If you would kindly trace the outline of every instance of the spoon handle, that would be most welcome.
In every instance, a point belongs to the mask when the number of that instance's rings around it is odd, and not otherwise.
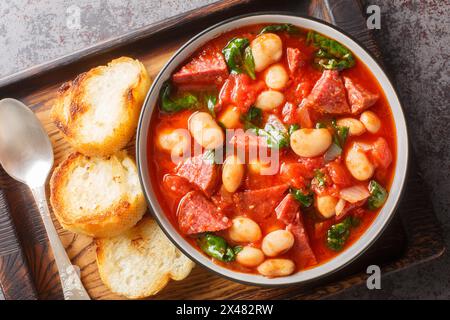
[[[83,285],[80,279],[78,268],[72,264],[61,242],[53,223],[49,210],[46,198],[44,185],[37,187],[32,187],[31,190],[37,205],[43,221],[54,256],[58,270],[65,300],[91,300]]]

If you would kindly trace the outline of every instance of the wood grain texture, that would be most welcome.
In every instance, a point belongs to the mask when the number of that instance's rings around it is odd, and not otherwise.
[[[10,300],[37,300],[37,294],[32,275],[28,266],[28,263],[22,249],[10,212],[9,206],[6,197],[0,187],[0,285],[4,298]]]
[[[40,119],[49,135],[54,148],[56,165],[72,151],[49,119],[49,112],[57,89],[63,81],[69,80],[77,74],[122,55],[132,56],[142,61],[153,78],[176,49],[195,33],[223,19],[255,11],[256,3],[258,10],[276,10],[311,15],[339,25],[358,38],[373,52],[379,55],[376,44],[365,27],[365,21],[361,14],[359,2],[354,0],[336,1],[329,0],[297,1],[280,0],[275,2],[262,0],[232,1],[228,0],[199,10],[141,31],[142,35],[132,34],[96,47],[93,51],[86,51],[62,61],[56,61],[46,69],[37,68],[0,86],[0,97],[14,96],[30,106]],[[325,297],[365,281],[365,270],[367,265],[376,263],[381,266],[384,273],[400,270],[416,263],[439,256],[444,250],[442,238],[426,194],[422,189],[421,179],[412,160],[405,197],[395,217],[379,239],[363,256],[343,270],[320,281],[306,285],[274,289],[253,287],[239,284],[221,278],[197,265],[186,280],[178,282],[173,281],[153,299],[313,299]],[[40,299],[61,299],[62,295],[57,273],[43,227],[29,191],[22,185],[13,181],[0,170],[0,188],[4,189],[20,238],[24,240],[25,252],[30,262],[30,267]],[[94,246],[91,239],[62,230],[54,219],[58,232],[72,262],[80,267],[82,280],[93,299],[120,299],[102,284],[97,271]],[[129,144],[128,150],[134,153],[134,144]]]

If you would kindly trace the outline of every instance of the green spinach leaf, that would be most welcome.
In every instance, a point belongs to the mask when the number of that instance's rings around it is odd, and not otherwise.
[[[214,118],[215,116],[215,106],[217,101],[217,97],[214,95],[208,95],[205,97],[206,101],[206,105],[209,111]]]
[[[229,246],[225,239],[219,236],[210,233],[206,233],[198,238],[197,242],[200,248],[208,255],[218,260],[225,262],[230,262],[235,260],[237,254],[242,248],[238,246],[238,247],[233,248]]]
[[[261,34],[269,32],[275,33],[273,32],[286,32],[293,35],[296,35],[301,33],[299,28],[291,24],[277,24],[273,25],[270,25],[263,28],[260,32],[260,34]]]
[[[179,111],[181,110],[194,108],[198,106],[198,100],[196,96],[190,93],[186,93],[181,97],[174,99],[171,98],[172,87],[171,83],[167,80],[162,86],[160,93],[160,107],[162,111],[170,113]]]
[[[257,127],[261,126],[262,120],[262,110],[256,107],[252,106],[247,112],[241,116],[241,120],[244,124],[245,129],[248,129]]]
[[[315,58],[314,60],[315,64],[324,69],[341,70],[353,67],[355,63],[355,59],[354,59],[353,54],[349,49],[335,40],[326,37],[313,31],[309,31],[307,37],[307,42],[312,44],[319,49],[315,54]]]
[[[246,73],[250,78],[255,79],[255,68],[253,56],[251,50],[249,46],[250,43],[248,39],[244,38],[232,38],[222,50],[225,60],[230,71],[236,73]]]

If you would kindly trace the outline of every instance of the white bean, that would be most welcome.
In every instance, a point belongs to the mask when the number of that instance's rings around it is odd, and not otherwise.
[[[196,112],[190,117],[188,122],[189,130],[195,141],[203,147],[207,149],[214,149],[222,145],[224,141],[224,135],[222,130],[209,113],[203,112]]]
[[[223,185],[226,190],[231,193],[235,192],[241,184],[244,174],[244,164],[234,155],[229,155],[224,162],[222,172],[222,179]]]
[[[229,235],[231,239],[236,242],[254,242],[260,240],[262,236],[261,230],[258,224],[254,221],[248,218],[244,217],[237,217],[232,220],[232,225],[229,229]]]
[[[159,147],[165,151],[171,152],[173,155],[180,156],[189,148],[190,141],[190,137],[186,130],[182,129],[178,129],[174,130],[166,130],[158,134],[157,142]]]
[[[330,196],[317,196],[316,199],[315,204],[317,209],[321,215],[325,218],[330,218],[335,215],[336,211],[336,206],[338,202],[338,198],[337,198]]]
[[[226,128],[229,129],[236,128],[239,126],[240,122],[240,114],[236,106],[230,106],[224,110],[219,117],[218,121]]]
[[[280,64],[274,64],[267,69],[265,75],[265,82],[268,87],[272,89],[278,90],[283,89],[286,85],[288,81],[289,78],[287,73],[284,67]]]
[[[257,98],[255,102],[255,106],[265,111],[268,111],[276,108],[280,106],[281,106],[284,101],[284,97],[283,93],[276,91],[268,90],[260,93]]]
[[[263,262],[265,257],[263,253],[260,249],[248,246],[244,246],[242,250],[238,253],[236,257],[236,261],[242,265],[248,267],[255,267],[259,265]]]
[[[262,174],[265,170],[269,170],[270,168],[270,163],[266,162],[263,162],[257,159],[253,159],[248,163],[248,167],[249,171],[255,174]]]
[[[261,274],[268,277],[272,277],[287,276],[291,274],[295,271],[295,266],[294,262],[288,259],[268,259],[258,266],[257,270]]]
[[[371,133],[377,133],[379,130],[381,126],[381,122],[379,118],[374,112],[370,111],[366,111],[362,113],[360,117],[360,121],[363,123],[367,130]]]
[[[348,127],[349,129],[349,135],[352,136],[358,136],[363,134],[366,130],[364,124],[360,121],[356,119],[352,118],[343,118],[338,120],[337,121],[337,125],[341,127]]]
[[[261,246],[262,250],[266,256],[273,257],[283,253],[289,250],[293,246],[294,242],[294,237],[290,231],[284,230],[275,230],[266,235],[263,240]]]
[[[332,142],[332,137],[330,133],[326,128],[315,129],[311,129],[303,128],[305,129],[300,129],[293,132],[290,138],[290,144],[293,151],[298,155],[304,157],[314,157],[323,154],[330,146]]]
[[[252,54],[254,59],[255,65],[255,71],[259,72],[263,70],[268,66],[280,60],[282,55],[283,50],[282,45],[282,41],[278,35],[271,33],[265,33],[258,36],[252,41],[251,46]]]
[[[362,150],[357,147],[357,144],[354,144],[347,153],[345,160],[346,165],[348,169],[352,176],[358,180],[363,181],[371,178],[374,172],[374,167],[366,155]]]

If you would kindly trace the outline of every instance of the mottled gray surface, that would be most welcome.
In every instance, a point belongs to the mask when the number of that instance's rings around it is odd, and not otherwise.
[[[365,0],[365,4],[376,4],[380,6],[382,14],[381,30],[376,32],[376,37],[380,45],[388,70],[394,78],[406,112],[411,141],[425,178],[425,187],[430,192],[434,208],[443,230],[447,246],[450,246],[450,218],[449,214],[450,202],[450,81],[450,1],[415,1],[397,0],[393,1]],[[368,299],[386,298],[403,299],[411,298],[450,299],[450,253],[448,252],[441,259],[385,277],[382,282],[382,290],[369,291],[363,286],[352,288],[338,297],[351,299],[355,298]]]
[[[450,5],[448,1],[400,1],[365,0],[365,4],[376,4],[381,7],[382,15],[381,29],[376,33],[389,71],[396,80],[398,90],[406,110],[412,143],[425,177],[426,186],[431,192],[434,207],[443,229],[447,245],[450,245],[450,219],[449,215],[450,199],[450,122],[449,93]],[[128,0],[96,1],[50,1],[17,0],[10,2],[0,1],[0,77],[27,67],[38,64],[144,25],[214,1],[208,0],[172,1],[134,1]],[[396,299],[415,298],[450,298],[450,254],[446,253],[442,259],[385,277],[382,282],[382,290],[370,291],[363,286],[351,289],[339,295],[340,298],[363,298],[367,299],[382,298]],[[80,30],[67,28],[67,8],[75,3],[81,10]]]
[[[0,4],[0,77],[7,75],[70,53],[146,25],[214,2],[213,0],[190,0],[186,1],[174,0],[153,0],[149,1],[137,0],[79,0],[75,1],[65,0],[2,0]],[[79,12],[79,25],[75,16]]]

